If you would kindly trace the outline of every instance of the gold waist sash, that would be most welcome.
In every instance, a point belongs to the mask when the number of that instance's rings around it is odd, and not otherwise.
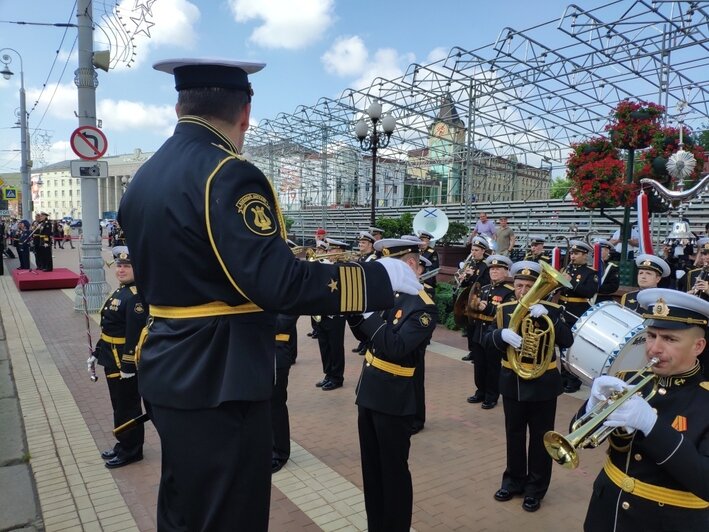
[[[126,337],[114,337],[101,333],[100,338],[106,342],[109,343],[116,345],[124,345],[126,341]]]
[[[395,375],[405,377],[412,377],[415,371],[415,367],[407,367],[385,361],[376,357],[368,350],[365,355],[365,359],[367,363],[385,372]]]
[[[221,301],[215,301],[209,303],[193,306],[179,307],[150,305],[150,315],[159,318],[184,319],[189,318],[198,318],[250,313],[261,312],[264,310],[251,302],[235,306],[231,306]]]

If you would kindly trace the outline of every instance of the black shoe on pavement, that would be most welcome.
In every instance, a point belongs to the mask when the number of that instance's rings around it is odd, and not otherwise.
[[[122,467],[141,460],[142,460],[144,455],[140,454],[133,457],[123,457],[117,456],[105,462],[105,466],[110,469]]]
[[[281,470],[287,461],[288,460],[284,460],[276,458],[272,458],[272,473],[275,473]]]
[[[469,396],[466,400],[467,402],[473,404],[480,403],[484,401],[484,397],[481,395],[475,394],[471,396]]]
[[[341,383],[336,383],[332,381],[328,381],[320,388],[324,391],[330,391],[339,388],[340,388],[344,385]]]
[[[105,460],[109,460],[115,457],[117,453],[114,449],[110,449],[101,452],[101,458]]]
[[[522,506],[523,509],[528,512],[536,512],[540,507],[540,499],[533,497],[529,496],[525,496]]]
[[[320,381],[319,381],[314,385],[319,388],[321,388],[322,387],[330,381],[325,377]]]
[[[515,494],[504,488],[500,488],[502,489],[497,490],[494,495],[494,499],[501,502],[505,502],[511,500]]]
[[[580,390],[580,384],[573,383],[569,383],[569,384],[563,386],[563,389],[565,393],[574,393]]]
[[[468,353],[468,354],[462,357],[461,358],[462,361],[472,361],[473,359],[472,353]]]
[[[490,409],[494,408],[497,404],[497,401],[484,401],[481,406],[482,409]]]

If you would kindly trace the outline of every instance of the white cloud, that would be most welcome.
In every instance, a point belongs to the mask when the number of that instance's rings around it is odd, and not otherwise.
[[[103,128],[109,131],[134,131],[142,133],[149,132],[164,134],[165,132],[172,133],[172,129],[176,121],[174,106],[168,105],[158,106],[123,100],[104,99],[99,101],[97,105],[97,116],[103,123]]]
[[[59,119],[76,121],[76,117],[74,113],[78,106],[78,98],[76,86],[72,83],[67,83],[56,86],[52,85],[47,87],[42,95],[42,101],[38,109],[33,114],[33,119],[39,119],[40,113],[44,113],[44,106],[49,106],[47,116]],[[28,88],[26,96],[27,106],[28,110],[32,108],[40,95],[41,90],[37,88]]]
[[[411,53],[399,54],[395,49],[389,48],[380,49],[375,52],[372,60],[368,62],[358,78],[353,83],[353,88],[364,88],[369,86],[375,79],[379,77],[390,80],[402,76],[405,68],[415,60],[415,56]]]
[[[229,0],[229,5],[234,16],[235,21],[241,23],[254,20],[262,22],[251,34],[250,40],[259,45],[268,48],[301,49],[318,40],[333,21],[334,0]]]
[[[442,47],[437,47],[430,51],[427,56],[426,61],[427,64],[434,63],[444,59],[448,57],[451,51],[450,49]]]
[[[325,52],[321,58],[327,72],[332,73],[340,77],[358,75],[364,70],[368,56],[368,52],[362,39],[359,36],[339,37],[327,52]]]

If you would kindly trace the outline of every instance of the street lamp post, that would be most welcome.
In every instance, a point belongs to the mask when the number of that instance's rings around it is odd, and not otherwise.
[[[378,102],[373,102],[366,111],[372,124],[371,133],[365,119],[361,118],[357,123],[355,127],[355,133],[359,141],[362,151],[372,151],[372,192],[370,221],[372,226],[375,226],[376,193],[376,174],[377,152],[379,148],[384,148],[388,146],[392,134],[396,126],[396,120],[390,115],[382,116],[382,105]],[[380,118],[383,132],[379,132],[377,128]]]
[[[5,66],[0,73],[4,79],[9,80],[14,74],[9,67],[12,61],[12,57],[4,52],[11,51],[15,53],[20,61],[20,119],[21,141],[21,177],[22,197],[21,204],[22,216],[26,217],[30,216],[30,166],[31,166],[27,123],[26,100],[24,82],[24,72],[22,56],[15,49],[9,48],[0,49],[0,61]]]

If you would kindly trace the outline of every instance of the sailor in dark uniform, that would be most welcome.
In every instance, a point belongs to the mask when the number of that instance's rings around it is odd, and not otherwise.
[[[559,301],[565,308],[565,322],[572,327],[576,322],[590,307],[590,299],[598,292],[599,280],[596,270],[587,265],[588,254],[593,250],[586,242],[571,239],[569,248],[570,262],[562,272],[572,285],[570,289],[565,288],[561,289]],[[567,370],[562,363],[562,380],[565,393],[572,393],[578,391],[581,385],[580,379]]]
[[[610,435],[608,455],[602,470],[596,479],[584,525],[585,532],[612,532],[662,531],[703,532],[709,530],[709,383],[702,377],[697,357],[706,346],[705,331],[709,318],[709,303],[679,291],[655,288],[643,290],[638,295],[639,305],[649,310],[644,314],[647,333],[646,358],[659,360],[651,369],[657,377],[657,392],[647,400],[642,396],[634,395],[606,418],[604,425],[618,428]],[[622,372],[621,379],[611,376],[599,376],[592,385],[591,396],[578,415],[582,414],[617,390],[627,387],[625,382],[636,372]],[[644,396],[649,392],[650,385],[644,389]]]
[[[530,237],[529,246],[529,250],[524,257],[524,261],[532,261],[536,262],[543,261],[550,263],[552,258],[544,252],[545,239],[541,236],[535,235]]]
[[[500,255],[491,255],[485,261],[487,266],[491,282],[482,288],[477,310],[472,317],[481,324],[479,333],[481,340],[493,326],[498,306],[514,299],[514,290],[512,285],[506,282],[512,262],[508,257]],[[482,409],[490,409],[496,407],[499,396],[500,365],[501,361],[498,349],[487,349],[483,346],[481,350],[475,352],[473,360],[474,368],[474,380],[476,388],[475,394],[467,398],[467,403],[481,403]]]
[[[431,271],[440,268],[438,253],[431,244],[434,237],[432,233],[425,231],[420,231],[418,235],[422,243],[420,246],[420,254],[428,260],[432,264],[427,271]],[[434,276],[427,280],[429,285],[433,287],[435,295],[436,277]]]
[[[272,463],[272,432],[270,420],[270,400],[273,392],[275,323],[277,314],[343,314],[392,307],[395,289],[416,293],[422,288],[413,271],[400,261],[388,259],[365,264],[341,263],[330,265],[298,260],[287,246],[285,224],[273,189],[263,173],[240,155],[250,118],[252,90],[247,75],[263,68],[262,64],[221,61],[176,60],[159,62],[155,68],[174,74],[179,95],[176,110],[179,118],[174,134],[137,172],[122,199],[118,217],[131,251],[136,283],[149,308],[150,320],[140,363],[140,392],[151,407],[151,418],[162,440],[162,470],[157,523],[158,530],[233,530],[266,531],[268,524]],[[180,220],[180,224],[155,224],[157,219]]]
[[[433,301],[422,289],[418,295],[396,294],[396,306],[384,312],[349,318],[350,326],[366,334],[370,339],[371,348],[366,355],[357,391],[358,425],[362,465],[363,487],[369,532],[408,532],[411,526],[413,493],[411,477],[408,466],[412,422],[416,411],[416,397],[414,377],[435,328],[437,310]],[[418,245],[410,240],[398,239],[384,239],[375,243],[375,248],[386,257],[397,256],[415,272],[419,262]]]
[[[701,238],[697,243],[698,252],[700,253],[699,261],[702,266],[689,271],[686,276],[686,286],[685,291],[693,295],[697,296],[706,301],[709,301],[709,238]]]
[[[369,262],[377,259],[377,254],[374,249],[373,245],[375,241],[374,236],[365,231],[361,231],[358,236],[357,243],[358,241],[359,255],[358,262]],[[362,356],[364,355],[366,346],[366,341],[361,338],[359,343],[352,351]]]
[[[524,351],[516,367],[510,362],[508,346],[519,348],[524,340],[519,331],[509,330],[510,318],[518,305],[515,301],[499,305],[496,318],[497,327],[484,338],[486,349],[497,350],[502,359],[502,367],[500,377],[500,389],[503,399],[507,452],[507,463],[500,489],[493,495],[497,501],[507,501],[516,495],[524,496],[522,508],[530,513],[538,510],[550,484],[552,469],[552,459],[546,451],[543,439],[546,432],[553,429],[558,395],[562,393],[560,376],[553,345],[566,349],[574,343],[571,331],[564,321],[562,308],[552,302],[542,301],[529,305],[528,316],[533,322],[535,329],[548,329],[544,315],[551,320],[552,354],[547,360],[537,344],[537,352],[532,354]],[[510,272],[514,278],[515,298],[519,301],[532,287],[541,271],[540,265],[532,261],[522,261],[513,264]],[[531,378],[522,378],[516,372],[515,367],[535,375]],[[539,376],[532,372],[531,363],[539,367]]]
[[[645,312],[640,307],[637,299],[639,292],[645,289],[658,287],[660,280],[670,275],[670,267],[666,261],[659,257],[648,254],[640,254],[635,259],[637,271],[637,279],[638,289],[626,293],[621,297],[620,304],[625,307],[639,313]]]
[[[120,285],[108,298],[101,311],[101,334],[94,353],[98,363],[104,368],[113,410],[114,428],[142,415],[141,398],[139,394],[136,373],[136,347],[142,330],[146,323],[148,313],[140,297],[136,286],[128,248],[124,247],[115,247],[113,252],[116,275]],[[107,468],[117,468],[143,459],[144,428],[141,423],[136,428],[123,432],[116,436],[118,440],[114,447],[101,453]]]
[[[380,240],[383,238],[384,234],[384,230],[380,228],[374,227],[369,227],[369,232],[374,238],[376,242],[376,240]]]
[[[290,457],[290,432],[289,415],[287,405],[287,388],[290,368],[297,357],[297,324],[298,316],[291,316],[283,314],[279,314],[276,319],[275,350],[276,374],[271,401],[271,421],[273,433],[272,472],[274,473],[280,470]]]
[[[600,282],[600,286],[594,302],[597,303],[614,300],[612,296],[618,289],[620,285],[619,271],[617,265],[609,260],[610,255],[614,248],[609,241],[604,239],[598,239],[594,242],[599,244],[601,249],[601,259],[603,262],[603,270]]]
[[[345,362],[344,341],[344,334],[346,322],[345,316],[338,314],[320,316],[317,339],[319,347],[324,377],[314,385],[324,391],[330,391],[342,387],[344,379]],[[347,243],[330,238],[325,238],[327,250],[321,261],[332,264],[327,257],[332,255],[337,263],[336,254],[340,254],[347,250]]]
[[[487,265],[485,259],[491,250],[487,240],[479,236],[475,236],[471,243],[471,252],[460,275],[460,287],[463,288],[470,286],[477,290],[490,283],[490,279]],[[469,353],[461,358],[465,361],[473,361],[476,352],[481,351],[480,340],[481,336],[476,332],[481,332],[478,323],[475,321],[469,323],[465,330],[466,334]]]

